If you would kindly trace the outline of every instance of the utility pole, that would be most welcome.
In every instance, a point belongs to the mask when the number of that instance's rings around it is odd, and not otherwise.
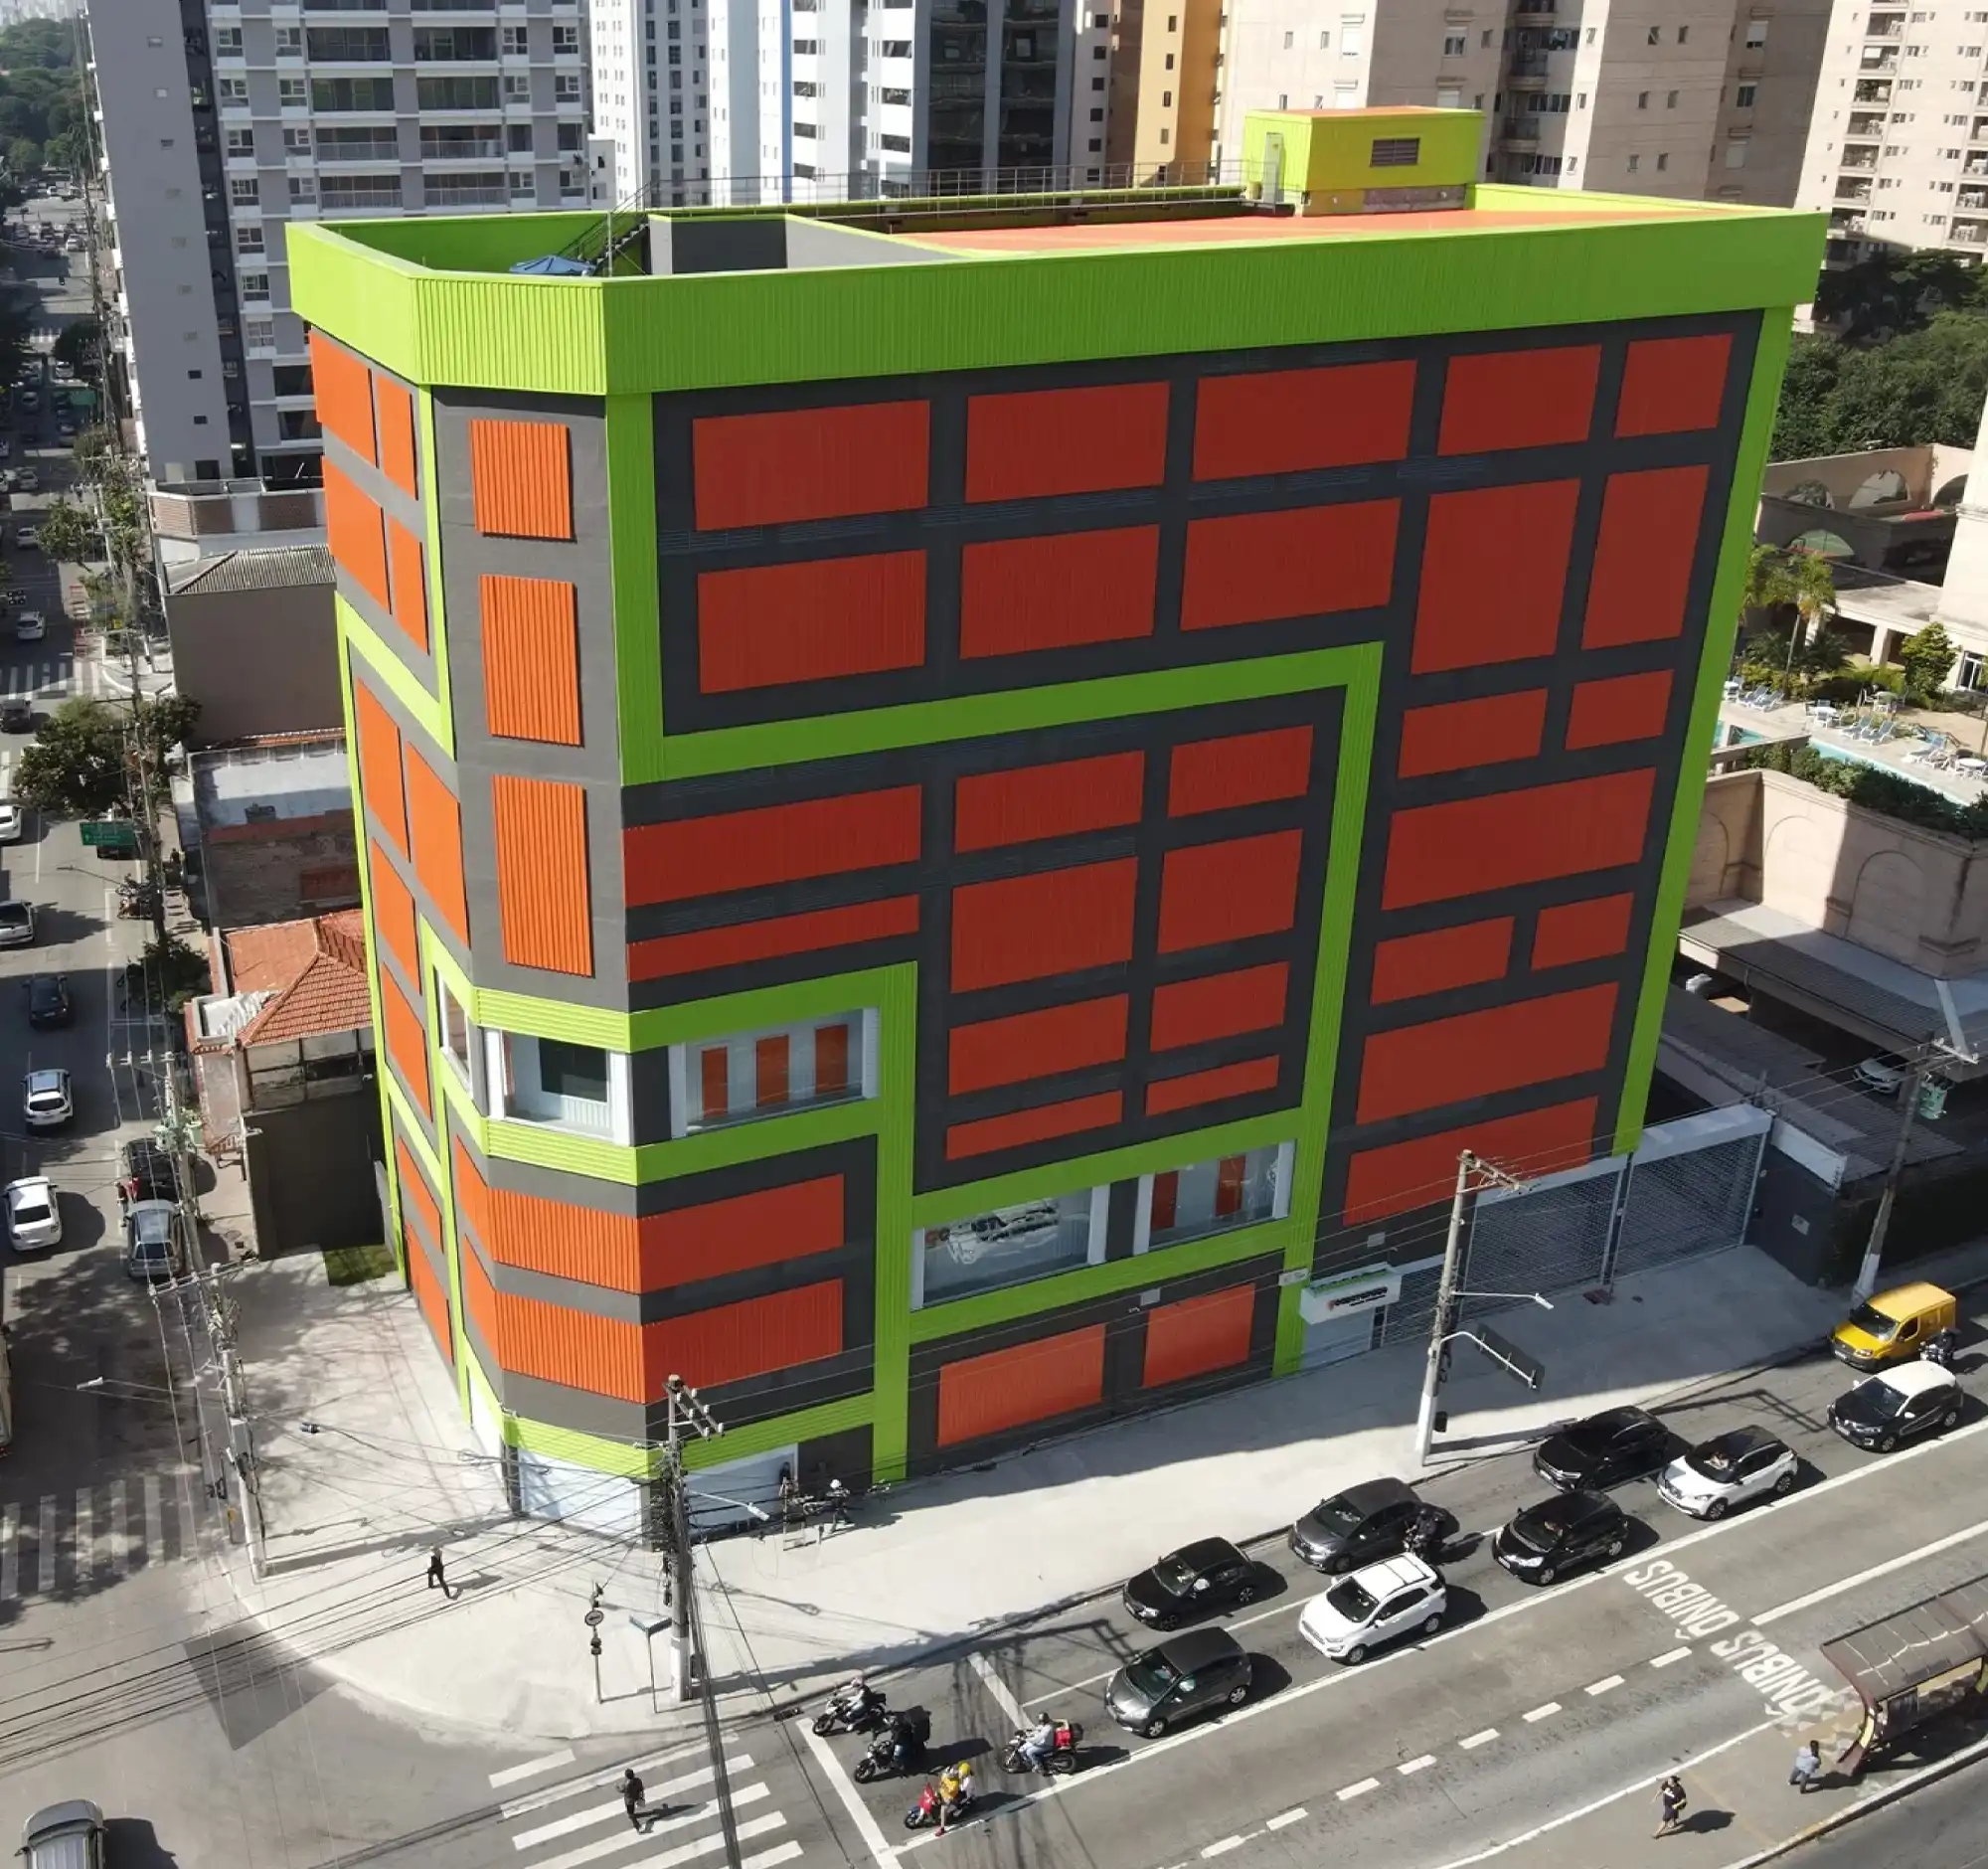
[[[1455,1332],[1457,1307],[1460,1299],[1461,1248],[1467,1201],[1478,1186],[1493,1185],[1517,1189],[1521,1182],[1466,1149],[1460,1152],[1418,1410],[1416,1430],[1416,1467],[1427,1465],[1435,1431],[1436,1405],[1446,1366],[1448,1344]]]
[[[672,1372],[666,1383],[667,1430],[666,1448],[671,1521],[672,1577],[675,1601],[671,1631],[671,1684],[673,1705],[684,1705],[690,1696],[695,1658],[692,1640],[693,1564],[681,1431],[686,1425],[702,1439],[720,1438],[725,1428],[699,1400],[697,1391]]]
[[[1853,1300],[1862,1304],[1876,1291],[1881,1271],[1884,1248],[1896,1195],[1905,1167],[1912,1125],[1919,1109],[1922,1086],[1933,1065],[1934,1047],[1928,1044],[1913,1055],[1905,1081],[1900,1088],[1900,1118],[1893,1153],[1853,1292]]]

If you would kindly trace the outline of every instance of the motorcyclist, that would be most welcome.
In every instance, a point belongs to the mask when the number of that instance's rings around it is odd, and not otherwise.
[[[1958,1346],[1958,1333],[1953,1327],[1947,1327],[1934,1334],[1925,1344],[1922,1354],[1925,1360],[1941,1368],[1951,1369]]]
[[[973,1781],[969,1766],[963,1761],[948,1768],[940,1777],[937,1784],[937,1831],[943,1835],[949,1823],[956,1821],[966,1813],[973,1795]]]
[[[1044,1770],[1057,1749],[1058,1725],[1054,1718],[1045,1714],[1021,1746],[1021,1757],[1031,1770]]]
[[[907,1714],[900,1712],[890,1716],[887,1728],[890,1738],[890,1759],[895,1770],[907,1770],[915,1760],[919,1751],[919,1744],[913,1723]]]

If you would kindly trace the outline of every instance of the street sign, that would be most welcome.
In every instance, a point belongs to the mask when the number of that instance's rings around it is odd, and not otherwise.
[[[1471,1327],[1470,1335],[1489,1356],[1529,1390],[1537,1390],[1543,1381],[1544,1367],[1539,1360],[1490,1327],[1479,1324]]]
[[[583,1615],[583,1623],[590,1628],[597,1627],[605,1621],[605,1614],[598,1609],[589,1609]]]
[[[85,820],[81,825],[83,846],[116,853],[135,854],[138,847],[137,827],[132,821],[123,819]]]

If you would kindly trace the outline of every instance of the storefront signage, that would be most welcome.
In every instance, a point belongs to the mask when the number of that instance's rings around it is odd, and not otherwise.
[[[1371,1310],[1395,1302],[1401,1295],[1401,1274],[1391,1267],[1371,1267],[1307,1282],[1299,1298],[1300,1315],[1309,1323],[1317,1323],[1352,1311]]]

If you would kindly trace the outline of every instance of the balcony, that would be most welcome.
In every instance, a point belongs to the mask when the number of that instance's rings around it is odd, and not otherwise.
[[[1889,74],[1897,70],[1899,62],[1899,52],[1892,48],[1876,49],[1866,48],[1860,57],[1859,72],[1864,75]]]
[[[1849,209],[1837,209],[1832,212],[1829,232],[1838,235],[1863,235],[1867,230],[1868,223],[1864,215]]]
[[[1988,187],[1971,188],[1963,187],[1957,192],[1956,205],[1959,210],[1980,212],[1988,209]]]
[[[1889,104],[1892,99],[1892,83],[1886,80],[1860,80],[1855,87],[1853,102],[1863,104]]]
[[[1527,52],[1516,54],[1511,61],[1509,70],[1514,80],[1536,79],[1544,82],[1549,73],[1549,55],[1542,52]]]
[[[1886,128],[1886,116],[1880,112],[1854,112],[1848,123],[1846,133],[1849,138],[1881,138]]]
[[[1965,223],[1955,222],[1951,229],[1949,239],[1952,243],[1970,246],[1988,246],[1988,223],[1977,222]]]
[[[1539,127],[1537,118],[1507,119],[1502,127],[1499,146],[1502,152],[1513,154],[1531,154],[1539,147]]]
[[[1970,176],[1988,176],[1988,152],[1976,152],[1968,155],[1963,166],[1963,174]]]
[[[1515,19],[1520,26],[1548,24],[1557,19],[1557,0],[1517,0]]]
[[[423,161],[485,160],[502,159],[507,148],[503,135],[459,135],[446,130],[423,130],[420,139],[420,154]]]
[[[1865,38],[1876,40],[1898,40],[1904,36],[1905,14],[1878,15],[1873,13],[1867,26]]]
[[[1873,171],[1878,165],[1878,152],[1876,148],[1850,148],[1846,147],[1840,164],[1844,171]]]
[[[1871,182],[1842,179],[1836,184],[1835,199],[1839,202],[1866,202],[1870,200],[1873,192]]]

